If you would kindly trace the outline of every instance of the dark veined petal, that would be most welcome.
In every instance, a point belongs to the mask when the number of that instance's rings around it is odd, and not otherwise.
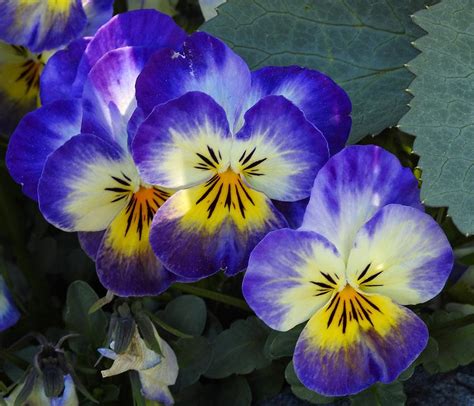
[[[298,339],[293,359],[296,374],[304,385],[320,394],[332,396],[342,396],[357,393],[377,382],[390,383],[413,362],[425,347],[428,339],[428,330],[422,320],[409,310],[394,303],[387,297],[376,295],[364,295],[348,285],[333,297],[329,303],[311,318]]]
[[[244,296],[249,305],[264,322],[274,329],[281,331],[286,331],[303,322],[307,321],[321,308],[326,305],[339,287],[345,285],[345,265],[335,247],[323,237],[315,233],[286,229],[270,232],[252,251],[242,287]]]
[[[132,153],[140,174],[145,182],[172,188],[188,187],[205,181],[212,177],[215,173],[224,171],[228,168],[230,161],[231,138],[225,113],[223,109],[208,95],[198,92],[190,92],[165,104],[156,107],[139,128],[132,143]]]
[[[309,197],[316,174],[327,160],[329,156],[327,143],[320,131],[307,121],[300,109],[282,96],[266,96],[245,113],[245,126],[236,134],[232,148],[231,165],[234,171],[242,174],[246,181],[251,187],[264,193],[271,199],[286,201],[296,201]]]
[[[442,229],[432,217],[414,208],[400,205],[391,204],[384,207],[375,214],[358,232],[348,259],[347,272],[348,279],[351,284],[368,293],[375,293],[387,296],[399,304],[416,304],[428,301],[441,291],[452,269],[454,260],[453,251]]]
[[[238,175],[230,170],[220,174],[216,174],[204,184],[177,192],[163,205],[154,218],[150,236],[150,242],[155,252],[167,269],[180,276],[191,278],[202,278],[217,272],[222,269],[230,276],[246,268],[249,254],[258,242],[270,231],[288,226],[286,220],[274,207],[271,202],[265,195],[246,186]]]

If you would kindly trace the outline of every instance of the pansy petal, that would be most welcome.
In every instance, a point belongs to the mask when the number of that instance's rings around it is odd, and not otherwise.
[[[145,182],[171,188],[181,188],[197,184],[207,180],[216,172],[220,172],[228,169],[230,157],[231,138],[225,113],[223,109],[208,95],[198,92],[190,92],[165,104],[156,107],[139,128],[134,138],[132,145],[133,156],[142,177]]]
[[[79,232],[78,237],[80,245],[84,252],[94,261],[95,260],[105,232],[106,231],[88,232]]]
[[[250,89],[250,72],[245,62],[221,41],[203,32],[192,34],[185,42],[183,50],[180,54],[170,50],[159,51],[152,57],[137,81],[137,95],[138,105],[144,109],[145,113],[149,113],[155,106],[180,96],[191,91],[199,91],[208,94],[225,110],[231,128],[233,128],[236,120],[241,112],[243,103]]]
[[[329,77],[317,71],[297,66],[277,67],[271,66],[252,72],[252,89],[247,103],[249,107],[265,96],[272,95],[280,95],[291,101],[303,111],[307,119],[322,132],[328,143],[331,155],[336,153],[343,148],[349,134],[351,126],[351,103],[347,94]]]
[[[428,331],[425,325],[413,312],[394,303],[384,296],[367,296],[357,293],[351,287],[347,287],[333,298],[329,304],[312,317],[302,332],[295,348],[294,359],[295,372],[302,383],[308,388],[324,395],[341,396],[357,393],[377,382],[390,383],[413,362],[425,347],[428,339]]]
[[[125,47],[108,52],[93,67],[84,86],[83,97],[83,111],[82,132],[113,139],[125,149],[128,149],[128,139],[127,126],[129,120],[136,108],[135,89],[135,80],[151,54],[154,50],[144,47]]]
[[[165,405],[170,405],[174,404],[174,401],[168,386],[173,385],[176,381],[178,374],[178,365],[175,353],[174,352],[169,345],[156,334],[163,356],[161,362],[156,367],[138,372],[142,388],[142,393],[146,399],[157,401]]]
[[[316,174],[329,157],[327,142],[319,130],[307,121],[300,109],[282,96],[267,96],[245,113],[245,123],[242,129],[236,134],[235,141],[232,147],[232,167],[235,172],[243,174],[247,183],[255,189],[263,192],[272,199],[287,201],[294,201],[303,199],[309,196]]]
[[[423,211],[420,200],[417,180],[409,168],[404,168],[394,155],[376,146],[350,146],[332,157],[320,171],[316,177],[302,225],[302,229],[314,231],[324,236],[334,244],[345,260],[348,256],[357,232],[382,206],[393,203],[411,206]]]
[[[323,237],[315,233],[285,229],[272,232],[265,237],[251,253],[248,266],[243,283],[243,293],[247,302],[257,315],[261,319],[272,328],[281,331],[286,331],[307,320],[330,300],[336,290],[345,279],[345,265],[334,246]]]
[[[310,198],[306,198],[295,202],[286,202],[274,200],[273,201],[274,206],[285,216],[290,227],[294,229],[298,228],[301,226],[306,208]]]
[[[250,252],[261,239],[270,231],[288,226],[285,219],[273,206],[270,200],[264,195],[247,187],[237,174],[229,171],[213,177],[204,184],[177,192],[161,207],[154,219],[150,236],[150,241],[154,251],[170,271],[183,277],[194,278],[204,277],[225,269],[228,275],[233,275],[246,267]]]
[[[373,216],[356,235],[354,245],[349,256],[347,268],[348,281],[365,292],[386,295],[401,305],[416,304],[428,301],[441,291],[448,277],[453,265],[453,251],[443,231],[436,222],[428,215],[416,209],[405,206],[392,204],[384,207]]]
[[[83,9],[87,17],[87,24],[82,34],[84,36],[90,36],[94,35],[97,30],[111,18],[113,14],[113,10],[114,0],[82,0]]]
[[[120,296],[134,296],[157,295],[166,290],[172,282],[176,280],[175,276],[166,270],[154,254],[149,242],[149,230],[154,215],[158,209],[169,196],[169,193],[159,188],[152,187],[148,188],[140,188],[130,199],[127,204],[112,222],[104,235],[96,257],[97,272],[102,285],[109,290]]]
[[[40,52],[46,49],[54,49],[66,44],[80,35],[88,21],[80,0],[49,0],[39,1],[11,0],[1,2],[0,15],[0,38],[7,42],[25,46],[35,52]]]
[[[20,318],[20,313],[16,307],[13,300],[12,296],[5,282],[4,278],[0,276],[0,331],[3,331],[14,325]]]
[[[93,135],[79,135],[71,139],[49,156],[40,179],[38,190],[40,209],[47,220],[57,227],[66,231],[98,231],[106,229],[119,212],[126,206],[129,196],[139,182],[137,173],[131,157],[117,146]]]
[[[6,161],[8,169],[15,181],[23,186],[23,192],[31,198],[37,200],[37,188],[39,179],[48,156],[72,137],[80,133],[80,126],[82,115],[81,103],[77,100],[61,100],[42,107],[30,113],[24,117],[11,137],[7,152]]]
[[[86,49],[79,65],[76,78],[73,86],[81,90],[90,70],[99,59],[108,52],[115,49],[128,46],[147,47],[155,49],[169,48],[174,49],[180,47],[186,37],[186,33],[168,16],[157,11],[153,10],[138,10],[116,15],[107,23],[100,28]]]
[[[11,134],[22,117],[27,113],[38,107],[39,99],[39,80],[46,58],[46,54],[33,54],[25,48],[21,46],[11,45],[0,41],[0,124],[1,132],[5,134]]]
[[[57,100],[75,98],[80,98],[82,93],[82,86],[79,88],[72,86],[77,74],[78,65],[87,46],[91,39],[89,38],[80,38],[70,43],[67,48],[60,50],[53,54],[45,66],[40,78],[40,97],[43,105],[50,103]]]

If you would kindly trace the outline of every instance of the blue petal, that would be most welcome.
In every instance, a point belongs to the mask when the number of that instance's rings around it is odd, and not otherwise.
[[[18,321],[20,317],[20,313],[14,304],[13,299],[9,291],[3,278],[0,275],[0,331],[5,330],[13,325]]]
[[[24,117],[11,137],[7,152],[6,163],[11,175],[15,181],[23,186],[23,192],[32,199],[37,200],[37,187],[45,162],[49,155],[71,138],[80,133],[80,126],[82,115],[81,103],[77,100],[62,100],[47,105],[30,113]]]

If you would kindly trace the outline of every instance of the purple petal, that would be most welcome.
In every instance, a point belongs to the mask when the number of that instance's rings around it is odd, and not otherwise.
[[[346,260],[353,243],[354,238],[358,230],[383,206],[393,203],[411,206],[423,211],[420,200],[417,180],[409,168],[404,168],[395,156],[379,147],[375,146],[350,146],[333,156],[319,172],[315,180],[311,195],[301,228],[319,233],[333,243]]]
[[[71,138],[80,133],[80,124],[82,116],[82,109],[79,100],[62,100],[44,106],[26,115],[20,123],[11,137],[7,152],[6,161],[10,174],[16,182],[22,185],[24,194],[37,201],[37,187],[45,162],[49,155]]]
[[[307,121],[300,109],[282,96],[266,96],[245,113],[245,125],[236,135],[232,150],[232,167],[234,171],[243,175],[246,181],[251,187],[264,193],[271,199],[286,201],[294,201],[303,199],[309,196],[316,174],[329,157],[327,143],[321,132]]]
[[[245,62],[221,41],[204,33],[195,33],[188,38],[184,44],[183,50],[180,54],[170,50],[165,50],[157,53],[152,57],[137,81],[137,95],[138,105],[148,114],[154,107],[191,91],[199,91],[210,95],[226,112],[231,129],[240,115],[243,103],[250,89],[250,72]]]
[[[296,66],[278,67],[263,67],[252,73],[252,90],[248,101],[249,107],[262,98],[269,95],[281,95],[291,101],[303,111],[307,119],[322,132],[328,143],[331,155],[336,153],[343,148],[347,140],[351,126],[351,103],[347,94],[329,77],[317,71]]]

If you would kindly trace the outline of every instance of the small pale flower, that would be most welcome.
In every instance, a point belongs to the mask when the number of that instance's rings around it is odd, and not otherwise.
[[[161,356],[148,348],[145,342],[140,336],[136,328],[128,349],[119,355],[112,350],[114,346],[112,341],[111,349],[102,348],[98,350],[100,354],[114,361],[110,369],[101,371],[104,378],[116,375],[131,370],[137,370],[142,388],[142,394],[146,399],[158,401],[166,405],[170,405],[174,403],[172,395],[168,388],[175,383],[178,375],[178,366],[176,356],[174,352],[168,344],[160,337],[154,328],[155,337],[159,344],[162,354]]]
[[[302,226],[299,230],[284,229],[270,233],[252,252],[243,284],[243,293],[248,303],[260,318],[275,330],[286,331],[299,324],[308,321],[298,340],[293,358],[296,374],[304,385],[320,394],[336,396],[356,393],[377,382],[390,383],[413,362],[427,344],[428,332],[424,323],[411,311],[403,306],[426,302],[441,291],[452,268],[454,254],[440,226],[422,210],[416,179],[408,168],[403,168],[394,156],[375,146],[354,146],[347,148],[330,159],[317,175]]]

